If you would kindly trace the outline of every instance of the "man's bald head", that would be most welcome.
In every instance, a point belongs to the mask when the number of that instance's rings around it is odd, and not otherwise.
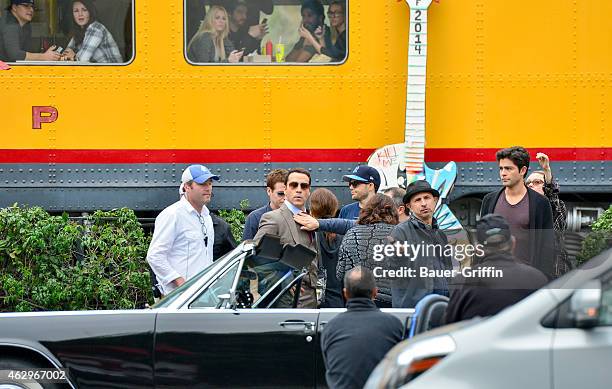
[[[367,298],[374,299],[377,293],[377,289],[374,275],[370,269],[362,266],[358,266],[345,273],[344,280],[344,290],[343,288],[344,295],[347,300],[353,298]]]

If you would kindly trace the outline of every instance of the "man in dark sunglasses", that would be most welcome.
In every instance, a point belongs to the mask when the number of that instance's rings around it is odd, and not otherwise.
[[[343,181],[347,182],[350,190],[352,199],[356,201],[356,202],[346,205],[340,210],[339,218],[354,220],[358,219],[361,208],[363,208],[369,199],[371,199],[378,190],[381,182],[379,173],[375,168],[365,165],[356,166],[351,174],[343,176]]]
[[[266,190],[269,200],[269,201],[266,205],[251,212],[246,219],[243,235],[243,240],[253,239],[257,232],[260,220],[263,214],[279,208],[284,203],[285,197],[285,182],[287,175],[287,170],[283,169],[277,169],[270,171],[266,177]]]
[[[294,221],[293,216],[306,211],[305,205],[310,195],[310,189],[311,181],[310,172],[301,168],[294,168],[289,170],[286,179],[285,200],[280,208],[264,214],[261,218],[258,231],[254,239],[257,243],[266,234],[279,236],[281,244],[301,244],[318,253],[310,266],[307,274],[303,279],[302,287],[298,307],[303,308],[317,308],[317,297],[316,292],[318,259],[320,255],[316,235],[301,229],[299,224]]]

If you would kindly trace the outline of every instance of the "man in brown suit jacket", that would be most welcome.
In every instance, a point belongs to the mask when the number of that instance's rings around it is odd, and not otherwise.
[[[302,279],[302,292],[299,300],[298,307],[303,308],[317,308],[316,288],[317,276],[317,267],[319,252],[315,234],[301,229],[301,225],[297,224],[293,219],[293,215],[305,210],[305,205],[310,195],[310,187],[311,181],[310,174],[307,170],[299,168],[289,169],[285,182],[286,186],[285,194],[286,198],[284,203],[280,208],[264,214],[261,218],[258,231],[253,240],[257,242],[265,235],[269,234],[279,236],[281,244],[301,244],[317,252],[317,256],[313,261],[308,269],[309,273]]]

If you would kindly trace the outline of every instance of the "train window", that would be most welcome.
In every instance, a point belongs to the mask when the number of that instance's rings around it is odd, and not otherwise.
[[[0,60],[16,64],[42,65],[128,64],[134,56],[133,0],[107,0],[101,1],[87,0],[0,0]]]
[[[273,64],[277,65],[290,64],[342,64],[348,56],[348,0],[185,0],[185,57],[190,64]]]

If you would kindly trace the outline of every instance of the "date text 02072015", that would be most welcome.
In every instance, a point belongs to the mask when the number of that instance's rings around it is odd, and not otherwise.
[[[67,383],[67,374],[66,369],[18,369],[16,370],[0,370],[0,383],[12,381],[18,383]]]

